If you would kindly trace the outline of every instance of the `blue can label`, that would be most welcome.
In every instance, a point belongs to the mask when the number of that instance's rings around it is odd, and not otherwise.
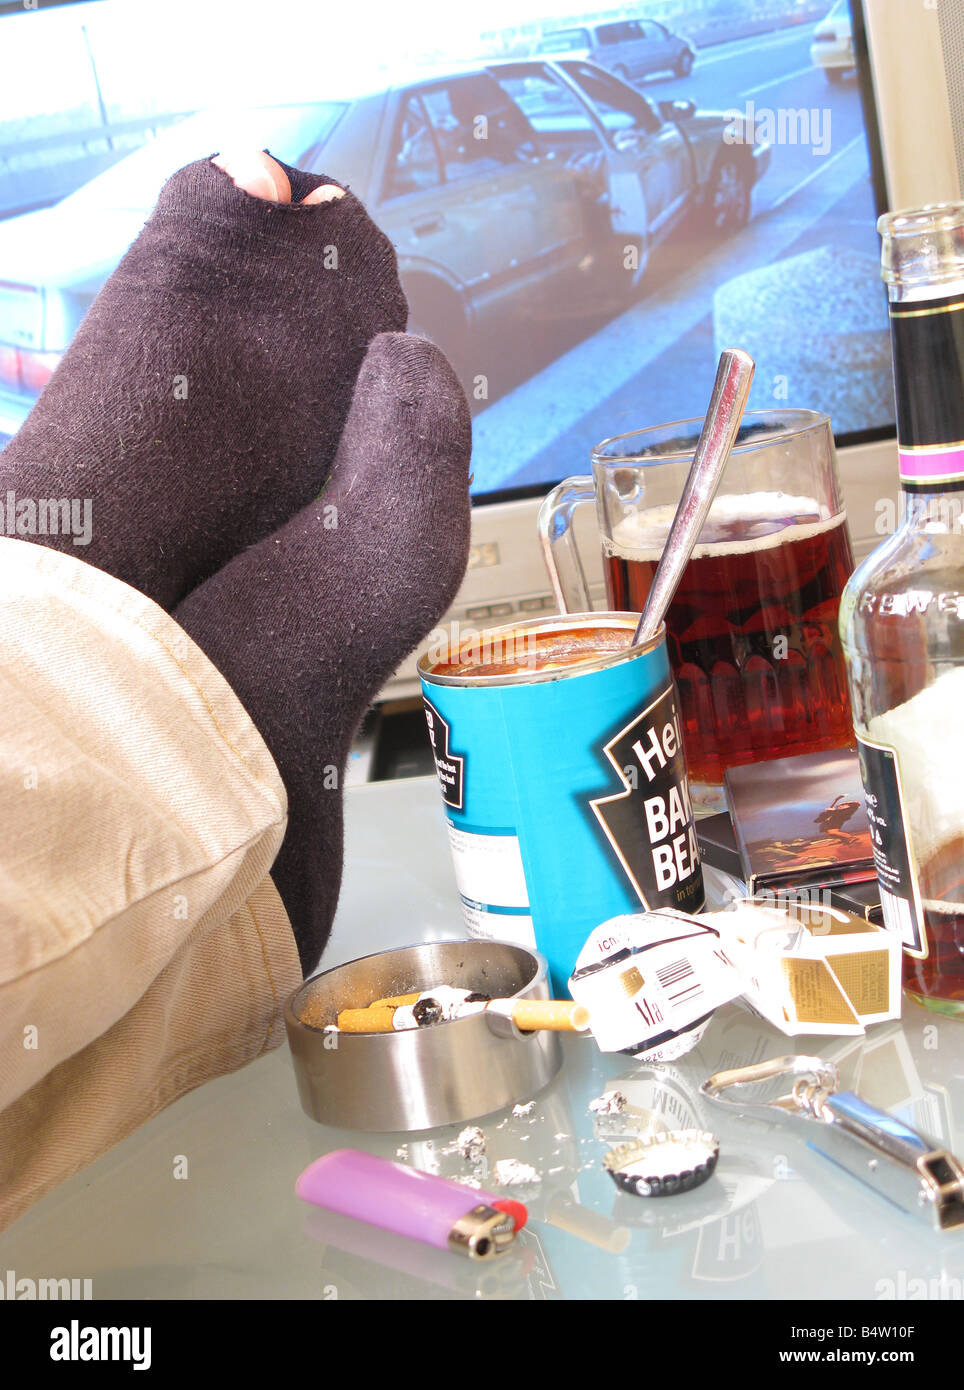
[[[562,990],[585,940],[599,923],[623,913],[666,907],[696,913],[703,905],[702,877],[685,772],[675,693],[664,644],[628,659],[581,672],[576,667],[557,678],[503,683],[423,681],[426,714],[440,783],[465,924],[471,934],[536,947],[548,957],[555,987]]]

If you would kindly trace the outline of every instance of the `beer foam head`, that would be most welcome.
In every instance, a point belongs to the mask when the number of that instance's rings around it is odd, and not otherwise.
[[[828,507],[815,499],[778,492],[717,496],[693,552],[693,558],[749,553],[787,543],[806,539],[844,522],[844,513],[831,514]],[[612,537],[604,540],[604,553],[642,561],[658,561],[676,510],[675,505],[667,503],[630,514],[615,524]]]

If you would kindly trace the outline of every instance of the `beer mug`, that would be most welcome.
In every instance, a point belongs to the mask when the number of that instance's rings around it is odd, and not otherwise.
[[[708,517],[666,618],[669,654],[679,693],[687,766],[693,803],[704,811],[724,809],[723,774],[728,767],[788,755],[822,751],[852,742],[853,732],[843,657],[837,630],[838,600],[855,563],[836,473],[833,437],[829,418],[806,410],[747,412]],[[694,454],[703,419],[692,419],[641,430],[605,440],[592,452],[593,476],[566,479],[546,497],[539,514],[539,534],[554,592],[562,611],[584,612],[592,606],[570,522],[576,506],[595,501],[610,610],[641,611]]]

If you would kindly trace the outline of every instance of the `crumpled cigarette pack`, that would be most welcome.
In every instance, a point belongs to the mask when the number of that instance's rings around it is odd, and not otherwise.
[[[788,1035],[854,1035],[863,1033],[867,1025],[901,1017],[901,940],[895,933],[836,907],[794,904],[788,909],[749,900],[725,912],[709,915],[720,934],[721,946],[744,980],[743,1003]]]
[[[748,899],[725,911],[688,915],[666,909],[620,916],[601,924],[588,937],[568,982],[572,997],[590,1010],[592,1032],[600,1049],[665,1062],[681,1057],[699,1042],[715,1009],[734,998],[787,1034],[860,1035],[869,1024],[900,1018],[902,947],[898,935],[838,908],[794,902],[785,907]]]
[[[714,1010],[742,992],[743,981],[720,946],[720,937],[713,920],[685,914],[663,908],[653,912],[619,915],[595,928],[584,945],[568,983],[573,999],[589,1008],[593,1035],[601,1050],[647,1056],[649,1060],[667,1062],[685,1054],[699,1041]]]

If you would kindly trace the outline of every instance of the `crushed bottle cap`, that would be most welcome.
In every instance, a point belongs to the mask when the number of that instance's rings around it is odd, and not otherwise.
[[[713,1174],[719,1154],[719,1141],[708,1131],[689,1129],[663,1132],[618,1146],[609,1151],[603,1160],[603,1166],[620,1189],[638,1196],[665,1196],[685,1192],[701,1185]]]

